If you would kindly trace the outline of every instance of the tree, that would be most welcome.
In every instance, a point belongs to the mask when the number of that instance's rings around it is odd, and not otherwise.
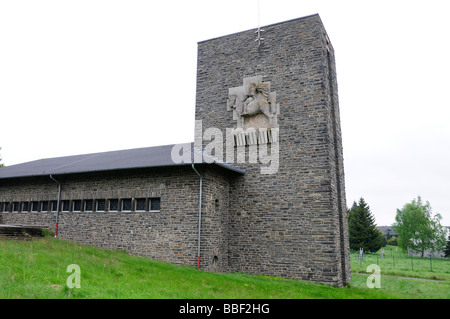
[[[370,211],[369,207],[362,197],[360,198],[359,203],[354,202],[351,209],[348,212],[348,219],[349,239],[350,249],[354,250],[358,250],[362,247],[364,251],[374,252],[378,251],[380,248],[385,246],[386,241],[382,233],[376,228],[375,219]]]
[[[423,203],[421,198],[419,195],[417,199],[413,199],[411,203],[406,204],[401,210],[397,208],[396,221],[393,226],[393,227],[399,236],[398,239],[398,246],[406,250],[410,250],[414,252],[419,252],[423,258],[425,251],[441,251],[445,248],[446,241],[445,237],[446,233],[444,227],[439,223],[442,218],[440,214],[433,215],[431,206],[429,202]]]

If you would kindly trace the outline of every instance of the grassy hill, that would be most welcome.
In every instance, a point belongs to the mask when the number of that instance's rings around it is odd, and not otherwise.
[[[366,285],[367,276],[353,273],[351,287],[337,288],[310,282],[236,273],[232,274],[221,274],[199,271],[190,267],[183,267],[155,261],[144,257],[131,256],[122,251],[103,250],[58,239],[45,238],[31,241],[12,241],[0,240],[0,299],[19,298],[43,298],[47,299],[84,298],[96,299],[105,298],[119,298],[123,299],[134,298],[171,299],[175,298],[192,299],[206,298],[211,299],[295,299],[300,298],[331,299],[428,298],[449,298],[450,280],[439,282],[405,279],[394,277],[382,277],[382,289],[369,289]],[[73,264],[79,265],[81,272],[81,288],[68,289],[66,282],[71,273],[66,272],[67,266]]]

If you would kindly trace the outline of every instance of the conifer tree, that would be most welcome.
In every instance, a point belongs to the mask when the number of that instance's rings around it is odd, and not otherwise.
[[[354,202],[348,213],[348,219],[349,239],[350,249],[354,250],[358,250],[362,247],[365,252],[375,252],[385,245],[385,239],[381,232],[376,228],[375,219],[371,212],[369,207],[362,197],[360,198],[359,203]]]

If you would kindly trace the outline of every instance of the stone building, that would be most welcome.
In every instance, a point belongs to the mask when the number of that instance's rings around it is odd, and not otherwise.
[[[0,169],[0,224],[48,225],[59,237],[104,248],[124,249],[131,253],[182,265],[190,265],[204,270],[222,272],[241,272],[307,280],[340,286],[351,280],[350,271],[342,145],[334,52],[319,15],[301,18],[209,40],[198,43],[197,87],[195,121],[195,140],[192,144],[172,145],[39,160]]]

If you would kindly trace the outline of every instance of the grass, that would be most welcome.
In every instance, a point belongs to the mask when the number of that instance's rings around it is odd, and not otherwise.
[[[450,260],[443,258],[431,258],[411,257],[407,255],[407,253],[394,246],[388,246],[384,248],[385,252],[385,258],[380,258],[380,252],[365,254],[361,260],[358,256],[358,252],[352,252],[351,257],[351,264],[352,272],[361,273],[366,272],[367,266],[371,264],[376,264],[380,266],[381,274],[388,275],[410,277],[429,279],[450,281]]]
[[[369,289],[366,285],[367,276],[360,274],[353,274],[351,287],[337,288],[309,282],[235,273],[220,274],[199,271],[191,267],[176,266],[141,257],[131,256],[122,251],[103,250],[58,239],[46,238],[32,241],[0,241],[0,299],[32,299],[39,298],[48,299],[87,298],[91,299],[136,298],[171,299],[175,298],[192,299],[272,299],[370,299],[393,298],[449,298],[450,281],[438,282],[411,280],[394,277],[382,277],[382,289]],[[69,264],[78,264],[81,270],[81,288],[68,288],[66,282],[71,273],[65,272]]]

